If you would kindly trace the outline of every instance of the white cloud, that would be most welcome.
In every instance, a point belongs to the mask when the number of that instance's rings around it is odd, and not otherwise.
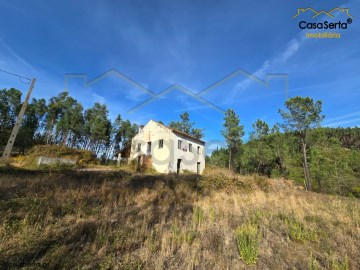
[[[340,126],[346,124],[356,123],[360,123],[360,117],[359,119],[360,113],[360,111],[356,111],[351,113],[350,113],[335,117],[327,119],[324,121],[324,125],[329,127]]]
[[[105,104],[106,103],[106,99],[102,96],[95,94],[97,93],[92,93],[92,95],[95,103],[96,102],[97,102],[101,104]]]
[[[260,68],[255,71],[252,75],[262,80],[270,70],[275,70],[278,66],[287,62],[293,55],[297,53],[300,48],[301,44],[305,41],[305,38],[295,37],[288,42],[283,51],[277,54],[272,58],[265,60]],[[247,78],[236,84],[232,91],[231,99],[233,99],[235,95],[237,95],[246,90],[251,84],[254,80]],[[304,33],[301,32],[299,35]]]
[[[354,119],[346,120],[333,122],[328,124],[325,124],[325,126],[332,127],[342,126],[346,124],[355,124],[351,126],[355,126],[360,126],[360,118],[356,118]],[[357,125],[356,124],[357,122]]]

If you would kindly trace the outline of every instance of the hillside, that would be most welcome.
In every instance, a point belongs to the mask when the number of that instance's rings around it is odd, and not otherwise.
[[[0,269],[204,269],[360,269],[360,263],[360,201],[356,199],[305,192],[290,181],[281,179],[270,180],[259,176],[240,176],[217,169],[208,169],[203,176],[191,175],[177,175],[137,174],[130,171],[93,172],[83,171],[35,171],[2,168],[0,174]]]

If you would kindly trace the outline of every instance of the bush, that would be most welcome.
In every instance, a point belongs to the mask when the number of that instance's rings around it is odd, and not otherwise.
[[[236,241],[238,250],[240,257],[245,263],[249,265],[251,264],[255,264],[258,258],[258,251],[260,243],[260,234],[259,234],[257,226],[252,224],[248,224],[246,225],[242,225],[236,228]]]
[[[90,151],[86,150],[83,150],[75,148],[69,148],[64,146],[50,145],[40,145],[32,148],[27,155],[21,158],[17,158],[17,160],[22,166],[27,167],[36,166],[36,161],[38,157],[43,156],[51,158],[58,158],[73,159],[77,160],[77,166],[83,166],[89,164],[96,164],[96,155]]]

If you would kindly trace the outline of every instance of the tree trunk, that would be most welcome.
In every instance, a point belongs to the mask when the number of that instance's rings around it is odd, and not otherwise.
[[[311,189],[311,181],[309,173],[307,158],[307,147],[306,143],[304,139],[302,139],[302,143],[303,161],[303,165],[305,178],[306,186],[306,190],[310,191]]]
[[[50,130],[48,130],[47,139],[46,140],[46,144],[49,145],[50,144],[50,140],[52,136],[52,129]],[[53,128],[54,123],[54,119],[51,119],[51,128]]]
[[[231,170],[231,162],[232,156],[231,153],[232,155],[231,151],[232,152],[230,148],[229,150],[229,159],[228,168],[230,172]]]

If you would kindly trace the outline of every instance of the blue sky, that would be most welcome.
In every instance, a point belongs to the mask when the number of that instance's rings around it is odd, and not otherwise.
[[[36,77],[37,81],[33,94],[36,98],[48,98],[57,94],[65,89],[64,74],[86,74],[89,81],[111,69],[115,69],[156,94],[175,84],[196,94],[239,68],[265,81],[267,74],[288,74],[288,96],[309,96],[323,101],[323,111],[326,116],[323,126],[360,126],[360,45],[360,22],[360,0],[341,3],[333,1],[300,1],[283,1],[273,4],[268,1],[236,1],[50,1],[0,1],[0,68],[29,77]],[[188,111],[192,120],[200,127],[205,128],[205,141],[222,140],[221,134],[223,114],[185,93],[178,87],[155,100],[130,113],[127,112],[150,97],[147,93],[113,73],[90,85],[84,85],[83,80],[72,78],[68,81],[68,91],[86,107],[96,102],[106,103],[112,118],[119,114],[142,125],[151,119],[167,122],[178,119],[180,113]],[[200,96],[222,109],[232,108],[238,113],[247,133],[251,132],[251,123],[260,118],[272,125],[281,120],[278,113],[286,99],[284,78],[271,78],[267,87],[239,73]],[[292,19],[298,8],[311,7],[318,10],[330,10],[340,5],[347,8],[354,17],[347,30],[327,30],[341,33],[341,39],[306,39],[304,30],[298,28],[298,20],[315,21],[345,21],[347,16],[336,13],[334,19],[329,19],[322,15],[313,20],[309,14],[302,14],[300,18]],[[15,87],[26,92],[28,86],[14,77],[0,73],[0,88]]]

